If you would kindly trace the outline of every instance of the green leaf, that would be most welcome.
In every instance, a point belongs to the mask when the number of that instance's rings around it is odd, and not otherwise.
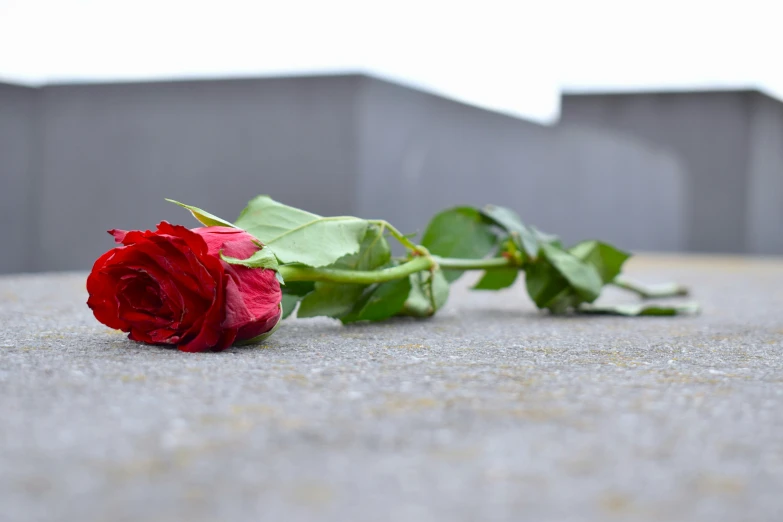
[[[449,284],[441,270],[439,268],[433,272],[425,271],[412,274],[409,277],[411,285],[411,290],[401,312],[402,315],[408,315],[418,317],[428,317],[434,315],[438,310],[444,306],[448,298],[449,292]]]
[[[526,287],[531,298],[539,308],[545,308],[555,313],[563,313],[583,302],[592,302],[598,297],[603,285],[600,274],[596,268],[569,253],[562,250],[553,244],[541,243],[541,256],[534,262],[529,264],[526,269]]]
[[[561,242],[558,236],[551,234],[545,233],[533,226],[529,226],[539,243],[548,243],[562,248]]]
[[[298,296],[284,293],[282,296],[281,304],[283,312],[282,317],[284,319],[288,317],[292,314],[295,309],[301,298]]]
[[[539,246],[539,241],[535,232],[530,228],[523,224],[517,213],[505,207],[491,205],[487,205],[481,209],[481,214],[505,230],[520,251],[526,254],[528,258],[534,259],[538,256]]]
[[[519,268],[511,267],[485,271],[483,276],[473,288],[475,290],[498,290],[512,286],[516,280],[520,271]]]
[[[166,198],[166,201],[176,204],[190,211],[196,219],[206,226],[222,226],[234,228],[238,227],[233,224],[196,207],[184,204],[171,199]]]
[[[352,311],[341,318],[343,323],[350,323],[360,321],[380,321],[396,315],[402,308],[411,290],[411,285],[409,277],[371,286],[366,289]]]
[[[428,249],[430,253],[440,256],[468,259],[479,259],[484,257],[493,250],[497,241],[496,235],[492,232],[490,224],[484,219],[479,211],[471,207],[456,207],[441,212],[434,216],[428,225],[423,236],[421,244]],[[460,277],[464,271],[456,270],[447,270],[442,273],[448,282],[452,282]]]
[[[622,267],[626,260],[630,258],[630,254],[620,250],[608,244],[597,241],[586,241],[576,245],[568,250],[569,252],[576,257],[590,264],[596,268],[604,284],[610,283],[620,274]]]
[[[323,316],[338,318],[351,312],[356,302],[360,297],[365,286],[356,284],[340,284],[315,282],[315,291],[303,297],[296,317],[305,318]]]
[[[519,275],[520,269],[517,267],[508,267],[485,271],[482,277],[472,289],[475,290],[499,290],[513,285]],[[511,256],[515,256],[518,252],[516,245],[509,239],[505,239],[501,244],[494,257]]]
[[[525,277],[526,287],[529,295],[539,309],[547,308],[561,310],[569,305],[571,301],[572,291],[568,282],[546,259],[540,259],[528,266],[525,271]]]
[[[315,286],[315,291],[304,298],[298,312],[298,317],[306,317],[325,316],[338,318],[351,312],[355,304],[362,295],[366,285],[317,282]],[[371,225],[367,230],[359,252],[342,258],[332,267],[341,269],[362,270],[373,270],[382,266],[389,262],[391,254],[390,248],[381,228],[376,225]]]
[[[686,303],[677,305],[643,304],[594,305],[587,304],[583,304],[578,307],[577,311],[581,313],[592,314],[629,316],[669,316],[689,314],[697,314],[700,310],[698,303]]]
[[[541,252],[551,264],[579,295],[585,301],[591,302],[597,298],[600,293],[603,286],[601,276],[595,267],[581,260],[573,255],[554,246],[546,243],[541,245]]]
[[[298,302],[305,296],[314,291],[314,282],[290,282],[282,287],[283,293],[282,299],[283,313],[283,318],[288,317],[294,310]]]
[[[445,277],[442,270],[438,269],[431,272],[431,279],[430,286],[431,300],[434,308],[433,313],[445,306],[448,299],[450,288],[449,282]]]
[[[283,263],[298,263],[313,267],[321,267],[331,265],[344,256],[358,252],[369,225],[368,221],[353,217],[323,217],[276,202],[267,195],[255,197],[242,212],[236,222],[236,226],[245,230],[273,249],[279,261]]]
[[[387,264],[391,256],[391,250],[387,240],[384,236],[383,231],[379,226],[373,224],[368,227],[361,243],[359,252],[348,255],[337,261],[334,266],[336,268],[358,270],[363,271],[368,270],[372,270]]]
[[[293,282],[288,282],[282,289],[284,294],[302,297],[308,294],[314,290],[314,283],[310,281],[295,281]]]
[[[230,264],[239,265],[251,268],[271,269],[277,271],[279,267],[277,259],[275,255],[270,248],[265,247],[257,251],[247,259],[239,259],[224,255],[221,249],[220,258],[224,261]]]

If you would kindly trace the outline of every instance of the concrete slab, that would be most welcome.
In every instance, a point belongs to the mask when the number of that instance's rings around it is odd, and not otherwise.
[[[345,327],[326,319],[291,320],[264,346],[212,354],[189,354],[135,344],[96,323],[85,305],[84,273],[0,277],[0,520],[162,521],[253,520],[387,521],[554,520],[782,520],[783,512],[783,260],[656,257],[632,260],[628,274],[649,282],[674,279],[690,285],[705,311],[701,316],[677,318],[550,317],[536,313],[519,285],[498,295],[468,292],[463,281],[440,316],[428,321],[399,320],[381,324]],[[624,299],[618,292],[605,298]]]

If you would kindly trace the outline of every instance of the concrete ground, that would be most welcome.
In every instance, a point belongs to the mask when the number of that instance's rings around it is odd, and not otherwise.
[[[224,353],[190,354],[136,344],[98,324],[85,305],[84,273],[0,277],[0,519],[4,521],[233,521],[440,521],[783,520],[783,260],[648,257],[630,261],[628,274],[649,283],[675,279],[690,286],[703,307],[701,316],[668,318],[552,317],[536,313],[520,285],[496,295],[455,289],[448,307],[432,321],[398,320],[381,324],[344,327],[329,319],[289,320],[264,346],[233,349]],[[611,291],[606,300],[629,299]]]

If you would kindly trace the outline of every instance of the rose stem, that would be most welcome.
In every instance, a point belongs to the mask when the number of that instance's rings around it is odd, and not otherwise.
[[[430,269],[436,266],[446,269],[475,270],[490,270],[514,266],[514,260],[502,257],[498,258],[478,259],[461,259],[443,258],[436,256],[427,256],[425,257],[416,257],[396,267],[370,271],[360,271],[326,268],[316,268],[292,265],[286,265],[279,267],[280,275],[287,281],[317,281],[339,283],[370,284],[384,282],[402,278],[417,272]]]

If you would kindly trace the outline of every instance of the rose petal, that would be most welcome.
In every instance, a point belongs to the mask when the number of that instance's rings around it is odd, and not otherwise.
[[[126,231],[121,230],[117,229],[113,229],[108,231],[108,233],[112,235],[117,243],[123,243],[124,239],[128,232]]]
[[[102,270],[116,255],[115,250],[110,250],[97,259],[90,274],[87,279],[86,285],[89,296],[87,303],[97,320],[108,327],[128,332],[131,326],[118,317],[119,303],[115,290],[116,286],[116,280]]]
[[[237,333],[235,342],[247,340],[268,332],[277,325],[283,312],[278,305],[278,312],[272,316],[261,318],[255,322],[249,323],[241,328]]]
[[[258,240],[244,230],[227,227],[214,226],[212,227],[203,227],[194,229],[193,232],[202,237],[206,244],[210,255],[217,257],[222,249],[227,256],[246,259],[256,252],[260,248],[254,242]],[[230,242],[233,246],[227,246]]]
[[[225,312],[224,307],[224,293],[226,274],[222,283],[216,286],[215,298],[203,321],[203,326],[195,338],[180,345],[179,350],[187,352],[201,352],[211,349],[222,350],[228,347],[219,345],[222,335],[222,330],[220,326]]]

